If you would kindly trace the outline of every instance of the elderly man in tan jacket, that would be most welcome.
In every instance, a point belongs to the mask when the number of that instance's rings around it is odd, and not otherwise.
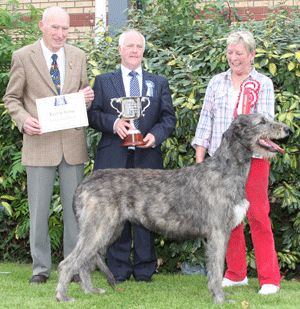
[[[86,70],[86,58],[84,52],[75,47],[65,44],[68,33],[70,20],[67,12],[59,7],[52,7],[45,10],[42,20],[39,25],[43,37],[32,44],[17,50],[13,54],[9,81],[4,98],[5,106],[8,110],[10,115],[23,135],[22,164],[26,166],[28,191],[28,198],[30,217],[30,245],[33,262],[33,276],[29,282],[37,284],[46,282],[50,275],[51,269],[51,249],[48,225],[51,199],[57,170],[59,174],[60,194],[63,209],[64,231],[64,257],[68,256],[76,245],[78,230],[76,219],[72,206],[72,200],[75,189],[82,179],[84,170],[84,163],[88,160],[85,127],[43,133],[38,119],[36,101],[38,99],[64,94],[74,93],[79,91],[83,92],[88,107],[95,96],[89,85]],[[57,54],[56,64],[60,73],[59,85],[57,89],[49,72],[53,67],[53,54]],[[75,274],[73,281],[80,282],[80,276]]]

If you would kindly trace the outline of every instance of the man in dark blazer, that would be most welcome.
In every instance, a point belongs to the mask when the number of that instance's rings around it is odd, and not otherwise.
[[[95,80],[94,88],[95,98],[88,113],[90,127],[102,132],[102,136],[98,146],[95,162],[95,169],[117,168],[140,168],[163,169],[161,149],[162,142],[166,140],[174,129],[176,124],[176,118],[167,79],[144,71],[141,66],[145,45],[145,40],[142,34],[134,30],[127,30],[119,37],[119,51],[122,63],[121,68],[114,72],[98,75]],[[156,259],[154,243],[154,235],[143,227],[127,222],[120,237],[107,251],[108,265],[118,284],[128,280],[132,274],[137,281],[149,282],[156,268]],[[118,117],[117,111],[111,107],[110,103],[112,98],[126,97],[130,96],[130,81],[133,77],[128,74],[133,71],[137,72],[140,96],[147,96],[150,100],[150,105],[145,111],[145,116],[139,118],[138,128],[143,134],[145,145],[132,147],[122,147],[123,139],[128,135],[128,130],[133,128],[127,120]],[[134,265],[130,260],[130,256],[132,244],[132,234],[134,246]],[[144,102],[143,107],[148,103]]]
[[[50,70],[53,54],[58,55],[57,61],[60,74],[61,95],[83,91],[86,103],[90,106],[94,96],[93,91],[89,85],[86,69],[86,58],[83,51],[65,43],[68,33],[70,19],[68,13],[60,7],[52,7],[45,10],[39,25],[43,38],[14,52],[13,55],[9,81],[4,98],[5,107],[23,135],[22,164],[26,166],[29,210],[30,214],[30,246],[33,263],[33,276],[29,282],[36,284],[45,283],[51,274],[51,249],[48,225],[51,200],[57,169],[59,174],[60,195],[63,209],[64,231],[64,257],[68,256],[76,245],[78,233],[78,228],[76,218],[72,206],[73,195],[77,186],[83,178],[84,164],[88,159],[86,136],[84,127],[44,133],[38,119],[36,100],[59,95],[50,74]],[[77,281],[81,281],[78,274],[73,279]]]

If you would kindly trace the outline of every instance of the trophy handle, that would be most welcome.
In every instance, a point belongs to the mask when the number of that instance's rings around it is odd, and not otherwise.
[[[112,108],[116,110],[118,112],[118,116],[119,118],[122,114],[122,112],[112,104],[115,103],[113,102],[120,103],[120,99],[118,98],[115,98],[111,99],[111,100],[110,104]]]
[[[141,114],[144,118],[145,113],[144,115],[146,109],[150,106],[150,99],[147,97],[142,97],[141,101],[144,102],[144,101],[148,101],[148,103],[143,109],[141,113]]]

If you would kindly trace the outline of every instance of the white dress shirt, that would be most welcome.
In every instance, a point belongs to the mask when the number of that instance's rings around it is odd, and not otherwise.
[[[60,74],[60,78],[61,92],[62,93],[64,83],[65,71],[65,56],[64,47],[63,47],[56,53],[58,57],[57,59],[57,63]],[[51,65],[53,61],[52,57],[53,53],[48,49],[43,41],[43,39],[41,39],[41,45],[44,57],[46,61],[47,66],[50,74],[50,71]]]

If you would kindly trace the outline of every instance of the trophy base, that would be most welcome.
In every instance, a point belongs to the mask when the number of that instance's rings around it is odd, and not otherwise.
[[[135,134],[130,134],[125,138],[123,143],[120,145],[125,147],[132,146],[138,146],[145,145],[145,142],[143,141],[143,137],[142,133],[133,133]]]

